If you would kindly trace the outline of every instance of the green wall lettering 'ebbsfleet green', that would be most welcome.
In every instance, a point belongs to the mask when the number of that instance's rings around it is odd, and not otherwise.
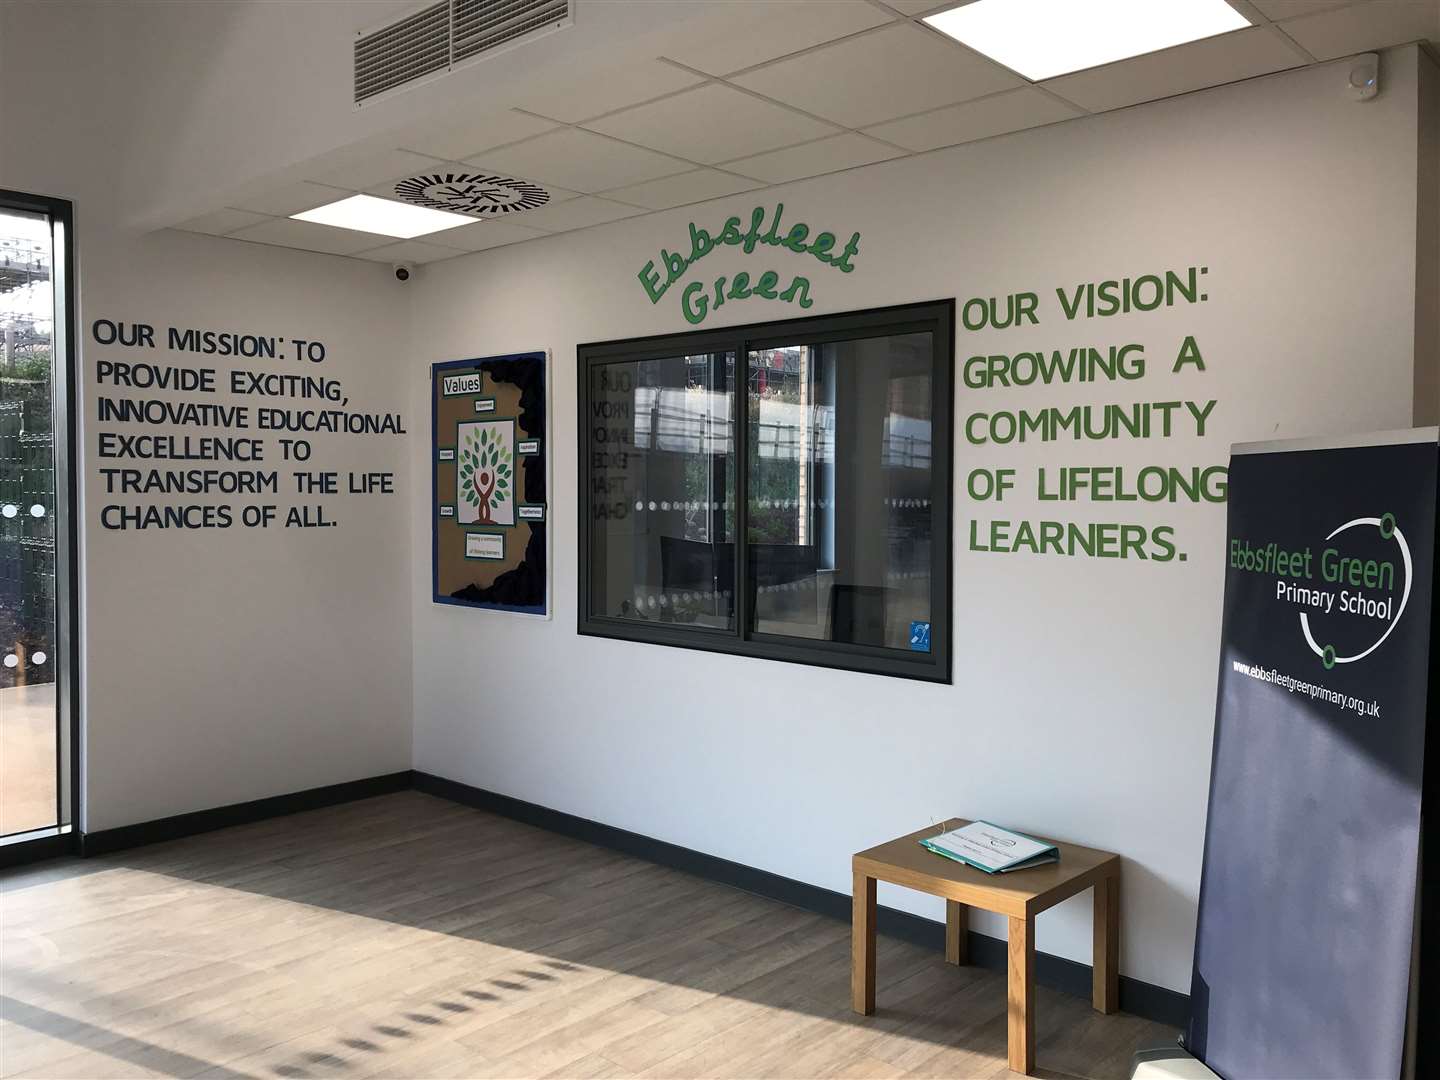
[[[779,203],[766,227],[767,208],[758,206],[751,212],[749,228],[742,232],[740,216],[728,217],[717,236],[691,222],[689,226],[690,250],[688,256],[662,248],[658,259],[665,272],[663,277],[654,260],[648,261],[637,276],[653,304],[658,303],[669,288],[680,280],[691,266],[722,245],[739,247],[747,254],[753,254],[758,246],[776,247],[817,259],[821,263],[849,274],[859,250],[860,234],[855,232],[837,254],[837,234],[823,230],[811,238],[811,227],[803,222],[782,228],[784,204]],[[691,282],[684,290],[680,301],[685,320],[695,325],[728,300],[741,300],[756,297],[779,300],[808,308],[813,306],[809,278],[793,274],[786,289],[780,290],[780,273],[767,269],[754,277],[747,271],[717,278],[709,289],[701,282]]]

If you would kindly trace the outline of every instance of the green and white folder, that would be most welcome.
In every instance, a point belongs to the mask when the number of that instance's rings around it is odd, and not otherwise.
[[[977,821],[957,829],[919,841],[921,845],[938,855],[972,866],[987,873],[1003,873],[1059,861],[1059,850],[1054,846],[983,821]]]

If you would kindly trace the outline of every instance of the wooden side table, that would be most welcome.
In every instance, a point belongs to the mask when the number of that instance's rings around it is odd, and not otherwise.
[[[1008,916],[1008,1065],[1014,1071],[1030,1075],[1034,1067],[1034,922],[1037,914],[1086,889],[1094,888],[1092,1004],[1101,1013],[1112,1013],[1118,1008],[1118,969],[1120,858],[1113,853],[1057,842],[1061,858],[1055,863],[1005,874],[990,874],[932,853],[920,845],[919,839],[969,824],[965,819],[950,819],[940,828],[931,826],[853,855],[854,880],[852,932],[852,1008],[867,1016],[875,1011],[876,881],[885,881],[942,897],[946,900],[946,961],[965,964],[970,906]]]

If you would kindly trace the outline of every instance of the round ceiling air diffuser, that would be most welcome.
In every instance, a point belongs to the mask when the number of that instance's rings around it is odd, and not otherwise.
[[[395,194],[403,200],[424,207],[455,212],[481,218],[495,218],[508,216],[543,206],[549,201],[550,193],[534,183],[514,178],[478,173],[455,172],[416,175],[397,182],[394,188]]]

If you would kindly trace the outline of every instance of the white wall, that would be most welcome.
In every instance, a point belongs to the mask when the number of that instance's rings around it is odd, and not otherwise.
[[[427,267],[415,295],[415,349],[408,355],[412,416],[424,416],[428,362],[537,348],[553,349],[553,622],[521,620],[431,604],[427,560],[413,560],[416,768],[847,892],[850,853],[945,815],[973,815],[1121,852],[1125,860],[1124,973],[1187,992],[1212,732],[1224,507],[1039,504],[1030,478],[1036,465],[1223,464],[1230,442],[1408,426],[1412,414],[1416,192],[1416,54],[1403,49],[1387,56],[1385,94],[1364,105],[1349,99],[1335,67],[1304,70],[795,185]],[[576,636],[576,343],[683,330],[678,287],[652,307],[634,275],[662,246],[686,248],[689,220],[712,226],[780,199],[790,220],[864,237],[854,273],[845,276],[798,255],[714,253],[684,280],[769,268],[808,274],[819,313],[935,298],[1042,293],[1040,327],[959,335],[956,354],[1144,341],[1153,373],[1133,384],[978,391],[958,387],[957,421],[978,410],[1111,401],[1218,399],[1205,439],[956,448],[956,492],[973,467],[1018,467],[1021,486],[1003,514],[963,499],[956,502],[954,685],[943,686]],[[980,554],[967,549],[969,519],[995,516],[1172,523],[1189,561],[1180,563]],[[1054,287],[1191,265],[1208,266],[1206,304],[1068,325],[1058,315]],[[1040,919],[1039,947],[1089,962],[1088,898]],[[427,443],[412,441],[413,552],[429,544]],[[705,326],[797,316],[795,307],[760,300],[726,305]],[[1195,335],[1209,370],[1169,374],[1183,336]],[[939,918],[937,902],[884,888],[881,901]]]
[[[401,568],[410,561],[404,436],[315,434],[310,468],[340,470],[342,486],[349,470],[397,471],[398,495],[297,497],[274,432],[228,432],[265,439],[265,467],[281,470],[280,496],[107,495],[98,470],[104,466],[245,468],[228,464],[98,459],[99,431],[202,436],[227,433],[216,429],[95,422],[97,394],[257,406],[315,407],[314,401],[99,388],[95,365],[104,360],[215,368],[223,388],[231,368],[321,375],[339,380],[353,411],[400,411],[411,422],[404,400],[405,303],[386,266],[165,231],[138,241],[81,229],[81,348],[83,433],[85,705],[85,828],[97,830],[410,768],[411,728],[410,602]],[[114,531],[99,525],[105,504],[322,504],[338,525],[324,528],[248,528]],[[163,347],[168,326],[240,331],[324,341],[329,355],[320,362],[239,359],[171,352]],[[96,345],[89,330],[95,319],[147,322],[157,327],[155,350]]]
[[[401,471],[397,496],[271,499],[281,504],[327,502],[340,523],[335,529],[114,532],[98,527],[99,508],[111,501],[166,503],[246,501],[173,495],[113,500],[104,496],[98,476],[95,365],[101,358],[216,367],[223,383],[232,360],[96,346],[87,332],[94,319],[132,320],[165,326],[231,329],[323,340],[330,358],[313,368],[340,379],[355,409],[408,412],[401,354],[407,347],[407,301],[382,265],[164,231],[143,237],[125,224],[186,184],[225,185],[291,162],[299,148],[328,149],[308,126],[350,111],[343,76],[353,20],[380,19],[405,3],[175,5],[147,1],[122,5],[105,2],[0,4],[0,187],[70,199],[75,205],[80,295],[84,685],[83,825],[96,830],[410,768],[410,599],[403,569],[410,559],[404,437],[316,436],[315,468]],[[292,360],[242,363],[290,371],[303,368]],[[334,93],[316,105],[315,81],[329,78]],[[287,123],[256,125],[256,117],[285,114]],[[201,400],[195,395],[155,392],[155,398]],[[185,434],[187,429],[159,427],[144,432]],[[269,437],[267,465],[280,453]],[[323,60],[304,60],[321,44]]]
[[[1419,127],[1417,160],[1416,369],[1414,421],[1417,427],[1440,422],[1440,66],[1430,54],[1422,51],[1417,60]]]

